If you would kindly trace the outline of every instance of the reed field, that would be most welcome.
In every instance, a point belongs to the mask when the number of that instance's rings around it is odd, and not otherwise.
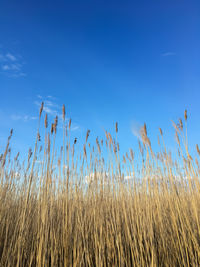
[[[63,119],[56,118],[52,124],[48,123],[48,118],[43,113],[43,102],[40,109],[37,134],[34,149],[29,151],[28,158],[23,160],[19,159],[19,154],[12,158],[11,153],[10,141],[12,137],[12,130],[0,159],[0,266],[12,267],[35,266],[200,266],[200,168],[199,163],[200,151],[197,144],[196,149],[196,154],[191,156],[187,138],[187,110],[179,122],[173,124],[176,138],[177,155],[171,154],[165,144],[163,131],[159,128],[159,152],[153,152],[146,125],[141,128],[138,152],[131,150],[121,156],[118,140],[118,124],[115,125],[115,133],[111,136],[110,132],[105,132],[105,137],[101,140],[97,138],[95,144],[90,144],[90,130],[87,131],[81,151],[76,151],[77,140],[70,131],[72,121],[66,119],[63,105]],[[61,147],[57,147],[55,142],[58,130],[57,123],[63,126],[63,138]],[[44,136],[40,136],[42,128],[45,132]]]

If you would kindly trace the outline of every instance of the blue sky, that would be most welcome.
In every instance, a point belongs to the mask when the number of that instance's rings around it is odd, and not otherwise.
[[[142,0],[138,1],[94,1],[51,1],[16,1],[0,1],[0,88],[1,92],[0,105],[0,149],[5,148],[5,142],[11,128],[14,128],[14,139],[15,149],[25,151],[33,142],[37,125],[38,103],[45,101],[45,109],[48,113],[49,119],[53,121],[54,116],[61,113],[61,105],[66,104],[67,117],[72,117],[73,125],[73,135],[80,138],[86,134],[87,129],[91,130],[92,136],[104,136],[103,128],[114,132],[115,121],[119,122],[119,139],[122,151],[126,151],[130,147],[137,149],[137,139],[132,132],[132,128],[137,128],[145,122],[151,139],[156,149],[158,127],[162,127],[170,147],[173,148],[174,136],[170,120],[177,121],[179,117],[183,117],[184,109],[188,108],[189,120],[189,135],[192,146],[199,141],[200,123],[200,14],[200,1],[189,0],[147,1]]]

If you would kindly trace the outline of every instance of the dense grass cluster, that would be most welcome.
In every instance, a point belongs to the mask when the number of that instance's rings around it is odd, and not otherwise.
[[[153,152],[147,133],[146,124],[141,130],[141,139],[139,143],[139,150],[141,162],[136,162],[132,149],[120,158],[119,145],[117,141],[118,125],[116,124],[116,133],[113,138],[107,131],[103,140],[97,140],[93,147],[89,142],[89,131],[87,132],[85,143],[81,152],[76,151],[76,139],[72,140],[70,136],[71,120],[65,120],[65,109],[63,105],[63,146],[58,150],[55,145],[58,119],[57,117],[49,130],[46,115],[45,120],[45,127],[44,146],[40,148],[40,128],[43,103],[39,115],[39,126],[34,151],[29,151],[28,159],[20,163],[17,155],[12,161],[10,157],[10,142],[12,130],[5,150],[1,157],[0,166],[0,266],[138,266],[200,266],[200,185],[199,176],[200,172],[198,159],[200,152],[197,145],[197,158],[193,159],[189,153],[187,142],[187,112],[185,112],[184,124],[180,118],[179,124],[174,124],[177,141],[177,157],[173,157],[165,146],[162,130],[160,129],[159,139],[160,151],[156,153]]]

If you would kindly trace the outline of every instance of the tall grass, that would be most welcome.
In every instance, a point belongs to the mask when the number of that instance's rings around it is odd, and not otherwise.
[[[198,158],[193,159],[189,153],[187,137],[187,112],[185,112],[184,121],[174,125],[177,142],[177,157],[172,156],[165,146],[162,130],[160,129],[159,141],[160,149],[157,153],[153,152],[146,125],[141,129],[141,138],[139,149],[136,153],[140,153],[141,162],[136,162],[132,149],[120,158],[118,139],[118,124],[116,124],[116,133],[113,138],[107,131],[103,140],[96,139],[96,143],[92,146],[89,142],[90,130],[86,134],[86,139],[81,154],[76,149],[77,138],[72,141],[70,135],[71,119],[68,123],[65,118],[65,110],[63,106],[63,146],[58,150],[55,145],[58,117],[48,129],[47,115],[45,119],[45,126],[44,147],[40,147],[40,122],[43,107],[42,103],[39,116],[39,124],[35,144],[34,152],[29,151],[28,159],[20,163],[17,155],[12,161],[10,155],[10,142],[12,131],[8,139],[5,151],[1,156],[0,167],[0,266],[143,266],[200,266],[200,186],[199,177],[200,171]],[[197,144],[197,158],[200,154],[200,150]],[[36,164],[37,159],[41,161],[40,165]]]

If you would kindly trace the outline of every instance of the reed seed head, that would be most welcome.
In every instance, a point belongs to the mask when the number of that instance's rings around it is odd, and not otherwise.
[[[65,109],[65,105],[63,104],[62,110],[63,120],[65,120],[65,116],[66,114]]]
[[[18,152],[15,158],[15,160],[16,162],[19,156],[19,152]]]
[[[184,116],[186,122],[188,117],[187,114],[187,109],[185,109]]]
[[[90,134],[90,130],[87,130],[86,139],[86,144],[87,142],[88,138]]]
[[[172,122],[174,129],[175,127],[176,132],[180,133],[179,129],[179,125],[177,124],[173,121]]]
[[[56,135],[57,130],[58,120],[58,116],[55,117],[54,126],[54,131]]]
[[[69,131],[71,127],[71,117],[69,120]]]
[[[28,155],[28,161],[29,161],[33,153],[32,154],[32,150],[33,149],[29,148]]]
[[[176,131],[175,135],[176,133],[176,139],[179,146],[180,146],[180,141],[177,131]]]
[[[115,127],[116,133],[118,133],[118,122],[116,122]]]
[[[199,155],[200,157],[200,150],[198,144],[196,144],[196,148],[197,152]]]
[[[147,137],[147,130],[146,123],[144,123],[144,132]]]
[[[51,134],[53,134],[54,130],[54,124],[52,122],[51,127]]]
[[[41,137],[38,131],[37,137],[38,141],[41,141]]]
[[[126,160],[124,154],[123,157],[123,163],[126,164]]]
[[[58,124],[58,116],[56,116],[55,119],[54,124],[56,128]]]
[[[181,118],[180,117],[178,126],[181,131],[183,130],[183,123]]]
[[[142,140],[143,144],[148,145],[150,146],[148,147],[151,147],[151,143],[150,140],[147,135],[147,128],[145,123],[144,122],[144,126],[141,128],[140,133]]]
[[[130,149],[130,153],[132,161],[134,160],[134,153],[132,149]]]
[[[188,158],[191,162],[193,160],[192,156],[189,154],[188,153]]]
[[[44,104],[44,103],[43,101],[41,104],[39,115],[40,118],[43,110]]]
[[[84,143],[83,151],[84,149],[84,157],[87,157],[86,149],[86,145]]]
[[[11,129],[10,134],[8,138],[8,142],[9,142],[11,138],[13,133],[13,129]]]
[[[46,112],[45,119],[45,128],[49,127],[48,126],[48,119],[47,114]]]

